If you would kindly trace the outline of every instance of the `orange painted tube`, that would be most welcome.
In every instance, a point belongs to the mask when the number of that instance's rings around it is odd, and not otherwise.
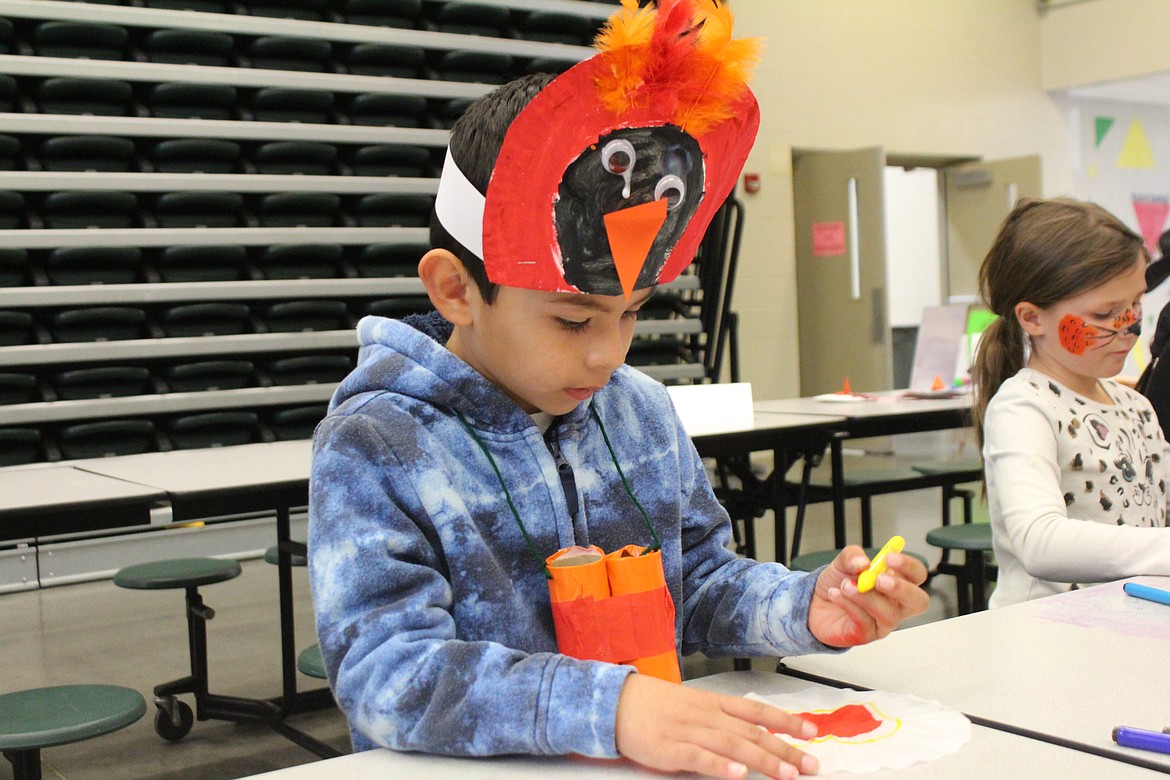
[[[550,602],[559,652],[574,658],[635,666],[640,672],[676,682],[681,682],[675,637],[675,609],[664,577],[660,550],[643,556],[645,548],[630,545],[607,556],[597,547],[572,547],[561,550],[546,559],[551,578],[549,582]]]
[[[584,547],[574,547],[561,549],[545,560],[552,578],[549,582],[550,594],[552,602],[564,602],[586,597],[601,599],[610,596],[610,590],[604,552],[596,546]]]
[[[669,637],[669,650],[642,657],[626,660],[642,673],[681,684],[681,674],[675,642],[675,608],[666,584],[660,549],[644,555],[645,548],[634,545],[628,545],[605,556],[611,592],[614,597],[638,595],[638,614],[630,614],[628,626],[631,630],[657,638],[659,646],[665,646]]]

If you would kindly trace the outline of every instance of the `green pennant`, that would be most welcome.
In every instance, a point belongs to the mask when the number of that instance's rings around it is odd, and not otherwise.
[[[1103,139],[1116,120],[1111,117],[1095,117],[1095,145],[1098,149]]]

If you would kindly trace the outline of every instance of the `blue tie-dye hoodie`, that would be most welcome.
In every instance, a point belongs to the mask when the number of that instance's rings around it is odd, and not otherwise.
[[[650,541],[644,522],[624,489],[589,405],[595,406],[636,497],[648,511],[662,540],[665,575],[676,606],[679,650],[718,656],[768,656],[828,650],[809,633],[806,616],[816,576],[739,558],[728,550],[731,528],[663,386],[626,365],[616,371],[604,389],[556,421],[548,436],[572,471],[579,500],[574,515],[549,445],[532,418],[501,390],[443,347],[451,326],[436,315],[409,322],[367,316],[358,326],[361,349],[358,367],[341,383],[315,436],[310,497],[309,568],[320,643],[333,692],[348,719],[355,751],[377,746],[453,755],[577,753],[597,757],[615,757],[615,716],[620,690],[632,667],[577,660],[557,653],[546,579],[518,527],[490,462],[455,414],[461,413],[490,450],[522,519],[542,557],[572,544],[599,546],[606,551]]]

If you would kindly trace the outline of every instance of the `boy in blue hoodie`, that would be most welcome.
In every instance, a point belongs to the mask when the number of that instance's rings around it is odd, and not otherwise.
[[[615,70],[602,54],[557,77],[534,76],[506,85],[474,104],[453,129],[431,229],[432,248],[418,268],[437,313],[404,321],[367,317],[359,323],[360,365],[339,387],[314,440],[309,537],[310,573],[320,643],[331,686],[347,719],[356,751],[380,746],[449,755],[564,754],[627,758],[651,767],[739,779],[751,769],[776,778],[816,771],[816,763],[768,731],[813,736],[813,726],[763,703],[705,692],[635,673],[632,667],[558,654],[543,558],[564,547],[595,545],[606,551],[648,541],[642,508],[658,533],[667,588],[674,602],[676,650],[731,657],[827,652],[881,637],[927,605],[924,567],[909,556],[893,555],[875,590],[860,595],[852,581],[869,562],[859,547],[846,548],[828,568],[810,574],[739,558],[728,549],[731,527],[662,385],[624,364],[638,313],[659,283],[671,280],[689,261],[711,215],[733,186],[759,119],[749,90],[734,92],[722,116],[705,106],[701,122],[668,106],[669,123],[647,116],[686,92],[676,85],[633,101],[626,109],[579,107]],[[707,0],[660,0],[649,47],[694,46],[704,14],[725,12]],[[634,28],[654,12],[628,0],[623,13]]]

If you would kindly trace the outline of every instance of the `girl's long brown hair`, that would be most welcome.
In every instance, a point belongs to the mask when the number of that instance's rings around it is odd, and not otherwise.
[[[1015,315],[1016,304],[1026,301],[1043,308],[1100,286],[1132,268],[1139,256],[1148,264],[1149,256],[1141,237],[1107,211],[1094,204],[1067,198],[1049,199],[1021,199],[1006,218],[979,271],[978,280],[982,300],[998,318],[983,333],[971,368],[974,386],[973,421],[979,446],[982,451],[986,406],[1004,381],[1024,367],[1028,340]]]

